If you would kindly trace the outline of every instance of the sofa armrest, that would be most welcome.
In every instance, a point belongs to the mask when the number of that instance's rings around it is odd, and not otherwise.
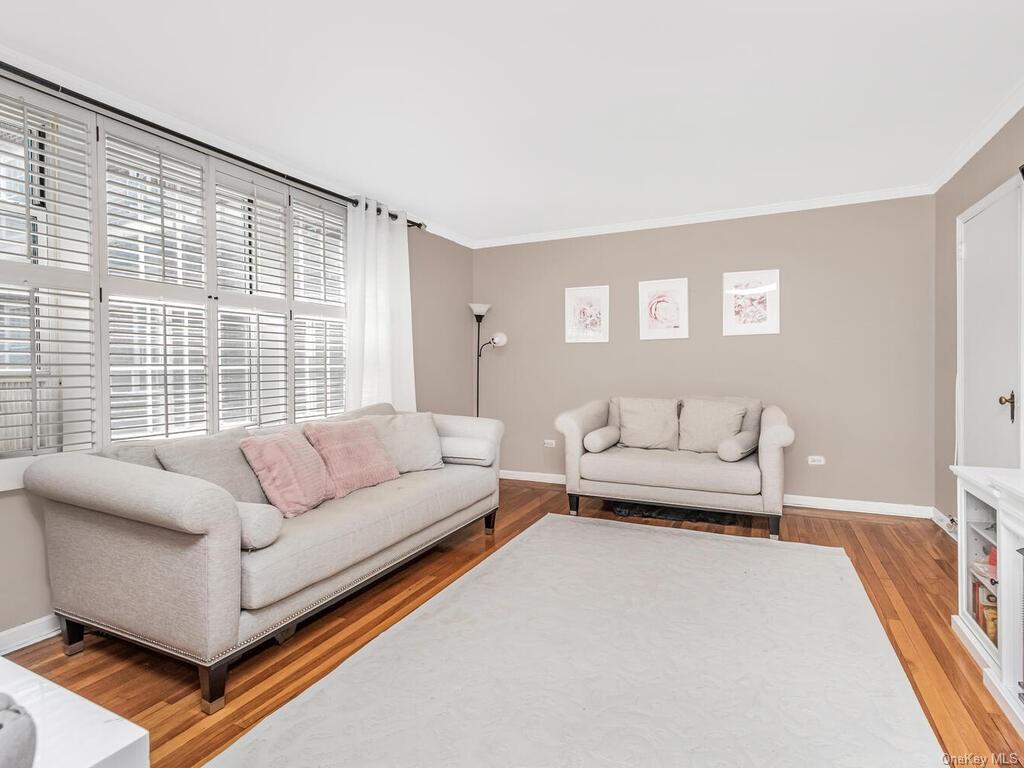
[[[241,550],[240,517],[237,504],[228,492],[204,480],[88,454],[68,454],[39,459],[24,472],[25,489],[42,498],[50,585],[54,610],[77,620],[138,639],[182,658],[206,665],[228,654],[238,643],[241,606],[240,589]]]
[[[758,445],[758,460],[762,478],[762,496],[765,512],[769,514],[782,514],[784,491],[784,449],[794,442],[796,432],[789,426],[787,415],[777,406],[771,405],[764,408],[762,412],[760,434]]]
[[[436,428],[440,437],[474,438],[487,439],[499,447],[504,431],[504,423],[495,419],[457,415],[439,414],[434,413],[433,416]]]
[[[88,454],[62,454],[37,460],[24,471],[24,485],[27,490],[43,498],[185,533],[207,534],[227,517],[238,519],[237,504],[227,491],[207,481],[158,469]]]
[[[608,425],[609,413],[609,400],[595,400],[576,408],[559,414],[555,421],[555,427],[564,436],[565,450],[566,493],[578,493],[580,481],[579,462],[585,450],[583,443],[584,438],[588,433]]]

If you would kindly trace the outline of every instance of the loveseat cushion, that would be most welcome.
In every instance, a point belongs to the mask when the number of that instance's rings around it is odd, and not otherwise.
[[[761,491],[761,476],[756,454],[732,463],[721,461],[715,453],[704,454],[687,451],[650,450],[624,447],[614,447],[600,453],[585,453],[580,460],[581,477],[588,480],[690,490],[755,495]]]
[[[618,400],[620,443],[627,447],[676,450],[679,439],[678,401],[674,399],[640,398],[619,397]]]
[[[717,452],[719,444],[724,440],[735,435],[740,431],[743,418],[746,410],[744,406],[726,401],[691,398],[686,398],[683,403],[679,418],[679,449],[706,453]]]
[[[325,579],[448,516],[494,493],[497,487],[495,473],[491,468],[446,464],[442,469],[408,473],[395,480],[355,491],[342,499],[333,499],[298,517],[285,520],[281,535],[274,544],[262,550],[241,553],[241,605],[245,610],[262,608],[321,580]]]

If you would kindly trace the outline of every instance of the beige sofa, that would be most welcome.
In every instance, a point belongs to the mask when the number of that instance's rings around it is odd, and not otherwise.
[[[252,516],[227,490],[203,479],[158,469],[153,442],[112,445],[108,455],[67,454],[39,459],[25,473],[26,488],[44,500],[46,541],[54,611],[60,617],[67,654],[81,651],[85,626],[94,627],[199,666],[203,710],[209,713],[223,707],[227,665],[271,636],[282,642],[293,633],[298,623],[392,570],[465,525],[484,517],[486,533],[492,533],[498,504],[499,447],[504,428],[500,421],[462,416],[433,415],[441,443],[443,468],[404,473],[397,479],[335,499],[292,519],[269,521],[271,544],[243,552],[243,541],[267,536],[267,519]],[[346,413],[342,418],[395,413],[389,404]]]
[[[571,514],[577,514],[580,496],[695,509],[726,511],[768,516],[770,536],[777,539],[783,507],[784,469],[784,448],[792,444],[795,436],[784,412],[778,407],[750,398],[709,398],[700,399],[734,403],[745,408],[740,429],[751,437],[754,451],[736,461],[723,461],[717,452],[639,448],[613,443],[599,451],[589,451],[583,442],[592,432],[598,438],[608,431],[614,440],[620,426],[618,399],[592,401],[558,416],[554,425],[564,435],[566,487]]]

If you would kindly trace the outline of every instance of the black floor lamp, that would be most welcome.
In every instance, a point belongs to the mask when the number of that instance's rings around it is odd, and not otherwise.
[[[490,308],[490,304],[470,303],[469,307],[474,315],[477,325],[476,353],[476,406],[475,415],[479,417],[480,387],[480,362],[484,348],[488,346],[501,347],[508,343],[508,338],[506,334],[500,332],[493,335],[488,341],[481,344],[481,325],[484,317]]]

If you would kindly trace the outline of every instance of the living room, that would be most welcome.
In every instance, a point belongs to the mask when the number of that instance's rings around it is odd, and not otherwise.
[[[639,3],[624,10],[581,4],[179,4],[171,8],[109,0],[98,7],[57,0],[40,35],[40,8],[7,7],[0,31],[0,662],[0,766],[687,765],[1015,764],[1024,754],[1024,428],[1016,410],[1022,372],[1024,269],[1024,8],[1007,0],[977,5]]]

